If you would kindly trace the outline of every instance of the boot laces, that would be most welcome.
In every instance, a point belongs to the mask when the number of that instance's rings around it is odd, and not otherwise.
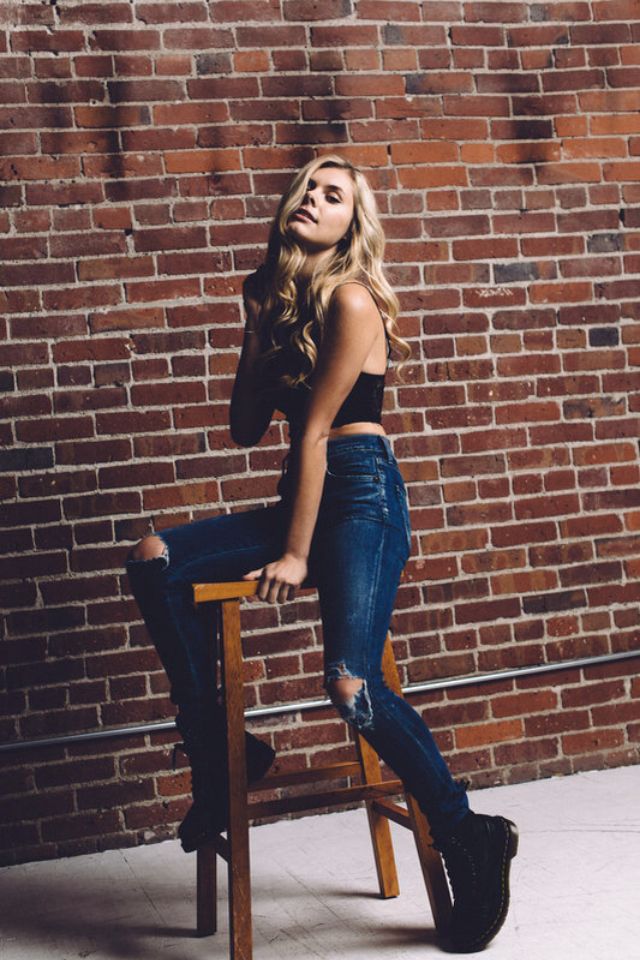
[[[477,885],[477,876],[476,865],[472,856],[467,848],[459,840],[452,838],[443,847],[442,851],[446,869],[451,884],[456,912],[467,909],[474,903]]]

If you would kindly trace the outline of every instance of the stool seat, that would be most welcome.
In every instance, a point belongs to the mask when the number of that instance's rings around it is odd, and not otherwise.
[[[228,749],[229,822],[226,839],[222,834],[197,850],[197,933],[202,936],[215,933],[217,927],[216,878],[216,855],[226,860],[228,869],[230,952],[231,960],[252,960],[252,933],[249,843],[249,820],[360,802],[366,805],[380,894],[384,898],[398,896],[399,890],[389,819],[412,830],[436,927],[441,932],[448,928],[451,912],[451,900],[440,854],[433,848],[427,819],[415,800],[399,779],[384,779],[377,753],[358,731],[354,731],[358,760],[329,764],[284,774],[270,774],[247,787],[244,726],[243,659],[240,625],[240,599],[256,595],[259,581],[220,581],[193,584],[194,603],[202,606],[210,618],[212,643],[218,641]],[[386,684],[401,696],[402,692],[390,638],[387,633],[383,657],[383,670]],[[322,789],[278,798],[259,799],[260,792],[312,784],[322,781]],[[316,592],[316,586],[304,585],[295,592],[297,596]],[[336,780],[351,783],[328,789],[327,784]],[[405,806],[394,801],[397,795],[404,795]]]

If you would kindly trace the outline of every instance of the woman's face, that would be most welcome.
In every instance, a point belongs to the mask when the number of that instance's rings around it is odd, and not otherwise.
[[[354,209],[354,187],[350,172],[341,168],[328,167],[318,169],[309,179],[306,192],[301,205],[308,214],[294,212],[289,218],[286,229],[294,234],[299,244],[310,252],[317,253],[334,248],[347,232],[352,220]]]

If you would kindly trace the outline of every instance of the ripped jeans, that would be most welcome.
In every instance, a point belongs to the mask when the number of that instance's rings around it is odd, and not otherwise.
[[[324,644],[324,684],[342,717],[357,729],[405,784],[429,819],[434,840],[447,837],[469,809],[465,788],[452,777],[426,724],[408,702],[391,691],[384,681],[381,660],[401,573],[410,554],[411,534],[406,488],[387,436],[373,434],[354,434],[328,440],[325,482],[308,561],[308,576],[302,586],[317,586]],[[195,704],[215,701],[216,694],[209,633],[201,611],[194,606],[191,583],[240,579],[244,573],[280,558],[284,550],[295,466],[286,466],[292,455],[286,456],[277,489],[280,499],[275,505],[209,518],[156,532],[164,545],[163,555],[145,560],[128,558],[126,568],[136,601],[170,680],[172,701],[185,713]],[[334,681],[354,678],[362,683],[350,696],[338,698]]]

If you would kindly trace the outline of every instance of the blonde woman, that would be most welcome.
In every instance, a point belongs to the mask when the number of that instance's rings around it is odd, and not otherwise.
[[[126,567],[135,596],[169,678],[180,731],[192,770],[193,803],[178,831],[184,850],[190,851],[226,828],[228,813],[224,739],[205,632],[191,601],[191,583],[202,580],[259,579],[258,596],[269,603],[286,603],[301,585],[317,585],[324,638],[324,684],[341,717],[358,729],[409,788],[429,818],[434,842],[445,858],[455,896],[451,938],[454,950],[480,950],[501,927],[507,912],[509,864],[517,849],[517,830],[508,819],[471,813],[464,785],[453,779],[421,715],[386,686],[381,672],[381,657],[401,573],[410,554],[411,532],[405,484],[381,421],[384,382],[392,348],[406,361],[411,347],[394,331],[398,303],[382,269],[384,238],[373,194],[362,172],[340,156],[329,155],[309,161],[294,177],[278,205],[263,266],[243,282],[246,321],[243,345],[229,408],[232,440],[247,448],[260,442],[277,408],[287,416],[291,446],[283,462],[276,504],[172,527],[142,539],[131,552]],[[269,745],[247,734],[248,778],[263,776],[275,756]]]

